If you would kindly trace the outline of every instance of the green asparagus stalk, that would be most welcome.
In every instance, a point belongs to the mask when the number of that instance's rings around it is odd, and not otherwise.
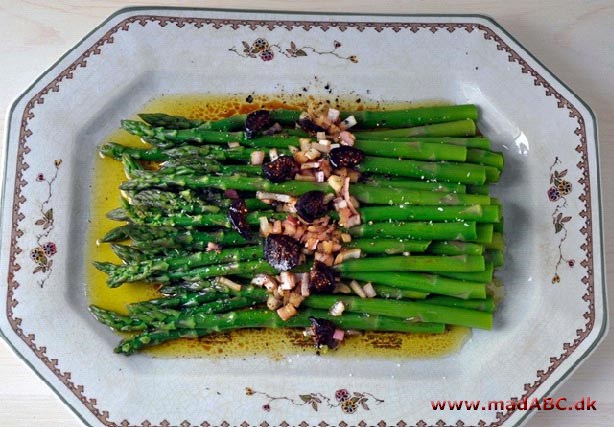
[[[146,176],[141,176],[125,182],[120,185],[120,189],[130,191],[139,191],[151,188],[175,188],[175,187],[196,189],[203,188],[215,188],[225,190],[231,189],[243,191],[263,191],[275,193],[282,193],[297,196],[309,191],[333,192],[332,188],[326,183],[321,183],[298,181],[291,181],[283,183],[274,183],[262,178],[235,176],[184,176],[178,177],[167,175],[161,176],[153,173]],[[397,204],[406,203],[436,205],[441,204],[449,205],[456,204],[490,204],[490,197],[486,196],[406,190],[402,188],[391,187],[387,188],[375,188],[365,184],[352,184],[349,192],[361,202],[375,204]]]
[[[363,223],[373,222],[394,221],[473,221],[480,223],[489,223],[498,221],[500,209],[500,207],[495,205],[476,205],[432,206],[420,206],[409,204],[397,206],[385,206],[361,207],[359,211]]]
[[[182,280],[190,282],[198,282],[205,279],[236,274],[250,273],[253,274],[263,273],[268,274],[277,274],[278,272],[263,259],[262,260],[238,262],[227,264],[218,264],[200,267],[185,271],[170,271],[159,274],[150,279],[151,282],[167,283],[173,280]]]
[[[481,271],[464,272],[456,271],[455,272],[449,271],[443,271],[437,272],[434,274],[438,274],[455,279],[487,283],[492,281],[494,272],[492,263],[488,262],[485,262],[484,269]]]
[[[241,262],[261,259],[263,255],[263,250],[261,246],[226,249],[220,251],[198,252],[192,254],[188,256],[173,257],[144,261],[138,264],[117,265],[110,263],[94,262],[94,266],[99,270],[107,273],[107,285],[112,288],[117,287],[124,283],[143,281],[155,276],[168,272],[176,275],[189,269],[214,264],[234,262]]]
[[[125,263],[136,263],[162,257],[171,257],[186,256],[191,253],[184,249],[171,249],[152,247],[145,249],[141,249],[130,246],[112,243],[111,248],[116,255]]]
[[[492,249],[496,250],[503,251],[504,247],[504,245],[503,236],[501,232],[494,232],[493,230],[492,241],[485,245],[487,249]]]
[[[413,333],[443,333],[445,329],[444,325],[440,323],[426,323],[412,322],[393,317],[374,315],[364,316],[360,314],[347,313],[341,316],[332,316],[324,310],[301,310],[298,314],[287,321],[283,321],[276,313],[268,310],[245,310],[223,314],[204,316],[199,320],[198,329],[157,330],[140,334],[134,337],[126,339],[114,350],[118,353],[130,355],[147,347],[157,345],[163,342],[179,338],[195,338],[205,336],[213,333],[227,331],[235,329],[258,328],[276,328],[287,327],[298,328],[311,326],[310,317],[322,318],[333,321],[339,328],[348,329],[391,331]]]
[[[435,295],[423,300],[424,303],[450,307],[454,307],[475,310],[481,311],[489,313],[493,313],[495,308],[493,297],[488,296],[484,299],[461,299],[449,296]]]
[[[463,254],[472,255],[483,255],[484,251],[484,245],[456,240],[445,240],[443,241],[438,241],[432,242],[428,249],[429,253],[441,255],[459,255]]]
[[[479,272],[485,269],[483,256],[458,255],[454,256],[434,256],[420,255],[418,256],[392,256],[372,258],[367,258],[347,260],[335,267],[341,274],[358,272],[405,271],[417,271],[430,272],[437,271],[460,272]]]
[[[438,161],[443,160],[464,162],[467,158],[467,150],[464,146],[450,144],[432,143],[416,141],[388,141],[361,139],[355,140],[354,147],[360,149],[367,155],[405,159],[432,161]]]
[[[466,299],[484,299],[486,296],[486,283],[457,280],[438,275],[404,272],[399,272],[396,268],[386,272],[341,272],[342,278],[352,279],[369,282],[379,285],[384,285],[404,290],[452,296],[457,298]]]
[[[488,249],[485,254],[485,258],[488,262],[492,263],[494,268],[496,268],[504,266],[504,255],[502,251],[498,250],[494,250]]]
[[[466,187],[466,192],[472,194],[489,195],[490,193],[490,186],[488,185],[470,185]]]
[[[345,117],[350,115],[354,116],[358,123],[356,128],[400,128],[420,126],[429,124],[451,122],[466,119],[477,120],[478,115],[478,111],[475,105],[469,104],[465,105],[437,106],[398,110],[376,111],[367,110],[351,112],[343,112],[340,116]]]
[[[408,137],[405,129],[393,129],[391,130],[361,131],[354,132],[354,135],[357,136],[357,140],[363,139],[369,139],[381,141],[384,143],[389,141],[396,142],[412,142],[435,143],[457,145],[469,148],[474,148],[484,150],[490,150],[491,145],[489,140],[487,138],[477,137]]]
[[[191,329],[198,319],[204,316],[253,306],[266,301],[267,296],[260,293],[247,296],[238,296],[230,298],[223,298],[212,301],[189,310],[181,311],[177,311],[157,308],[153,310],[133,313],[129,316],[121,315],[101,308],[96,306],[91,306],[90,310],[99,321],[115,330],[123,332],[134,331],[141,331],[152,328],[170,330],[187,328]]]
[[[473,241],[477,243],[485,244],[489,244],[492,240],[493,236],[493,224],[480,224],[476,226],[477,237]]]
[[[422,300],[426,298],[430,294],[415,291],[411,290],[402,289],[389,286],[376,284],[372,284],[374,290],[379,298],[390,299],[409,299]]]
[[[474,240],[477,236],[475,222],[383,222],[379,223],[369,223],[349,228],[348,231],[353,237],[372,238],[380,237],[425,240],[441,239],[442,240]]]
[[[468,149],[466,155],[466,161],[468,162],[480,164],[494,167],[498,169],[499,171],[503,170],[504,164],[504,158],[502,153],[485,150],[477,149]]]
[[[395,239],[379,238],[375,239],[367,238],[365,239],[355,239],[350,242],[344,244],[344,248],[351,248],[360,249],[363,253],[374,254],[388,254],[386,255],[401,254],[407,252],[413,253],[416,252],[424,252],[429,247],[430,241],[426,241],[405,239]]]
[[[414,160],[402,160],[379,157],[372,157],[366,156],[357,168],[362,172],[384,174],[423,179],[443,180],[467,184],[476,184],[480,185],[486,182],[486,167],[484,166],[466,163],[442,162],[443,163],[431,162],[426,162]]]
[[[376,138],[399,137],[409,138],[422,137],[472,137],[476,135],[476,130],[475,122],[469,118],[461,120],[444,123],[435,124],[398,129],[382,130],[360,132],[355,132],[357,139],[364,138]]]
[[[442,323],[484,329],[492,329],[492,314],[485,312],[454,307],[441,306],[415,301],[387,300],[376,298],[364,298],[340,295],[313,295],[303,301],[304,306],[317,309],[329,309],[338,302],[343,303],[346,311],[382,315],[409,319],[419,322],[427,322]]]

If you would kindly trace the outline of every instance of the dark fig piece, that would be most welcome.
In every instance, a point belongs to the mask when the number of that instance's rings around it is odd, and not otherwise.
[[[325,129],[321,127],[315,123],[307,116],[298,119],[296,123],[301,129],[308,133],[312,135],[314,135],[319,132],[325,132]]]
[[[308,329],[308,335],[312,336],[316,349],[320,349],[325,346],[331,349],[335,348],[339,345],[339,341],[334,338],[336,327],[332,321],[326,319],[318,318],[312,316],[309,318],[311,325]]]
[[[285,235],[277,235],[271,234],[266,238],[264,248],[264,256],[268,263],[275,269],[279,271],[288,271],[300,264],[302,252],[300,242],[289,236]]]
[[[332,293],[335,288],[335,274],[333,269],[320,261],[315,261],[315,262],[309,274],[309,289],[311,293],[317,293],[321,294],[326,293]]]
[[[282,182],[294,179],[295,175],[299,172],[300,168],[299,164],[290,156],[281,156],[274,160],[263,164],[262,168],[264,176],[270,181],[276,183]]]
[[[327,214],[329,210],[329,205],[324,202],[326,195],[323,191],[312,190],[314,191],[309,191],[301,195],[298,199],[295,205],[296,210],[299,216],[307,222],[312,222],[319,218],[320,218]]]
[[[247,222],[247,212],[248,212],[245,201],[240,198],[233,198],[228,211],[228,217],[231,225],[233,229],[237,231],[243,237],[247,239],[251,238],[251,231]]]
[[[257,110],[248,114],[245,121],[245,137],[249,139],[255,137],[257,133],[264,129],[269,128],[271,124],[270,113],[268,110]]]
[[[333,149],[329,153],[329,158],[330,162],[333,167],[338,168],[343,167],[352,168],[356,166],[363,160],[365,156],[363,151],[359,149],[349,146],[344,145]]]

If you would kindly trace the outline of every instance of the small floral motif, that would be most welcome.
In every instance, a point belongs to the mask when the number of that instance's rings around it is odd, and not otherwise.
[[[43,173],[36,174],[36,181],[46,183],[47,187],[47,198],[40,204],[40,218],[35,221],[35,225],[41,227],[42,231],[36,235],[36,240],[37,246],[30,251],[30,257],[35,264],[33,271],[34,274],[43,272],[44,276],[37,282],[40,287],[43,287],[46,281],[50,276],[53,265],[53,260],[51,259],[58,251],[56,243],[49,241],[45,241],[50,235],[54,228],[54,219],[53,208],[49,207],[53,193],[52,194],[53,185],[58,176],[59,168],[62,162],[61,158],[54,161],[54,173],[52,177],[47,179]]]
[[[278,44],[270,44],[265,38],[259,37],[254,40],[251,44],[245,41],[241,41],[242,47],[241,51],[235,46],[228,50],[244,58],[259,58],[263,61],[267,62],[273,60],[276,52],[288,58],[304,57],[309,56],[308,52],[319,55],[331,55],[341,59],[349,61],[353,63],[358,63],[358,57],[355,55],[343,56],[336,51],[341,48],[342,44],[338,40],[334,40],[332,49],[328,50],[318,50],[310,46],[297,46],[295,42],[291,41],[289,46],[285,48]]]
[[[335,394],[335,397],[338,402],[343,402],[349,399],[350,397],[350,393],[345,389],[339,389],[341,390],[337,390]]]
[[[361,392],[355,392],[351,393],[346,389],[340,389],[336,391],[334,397],[336,402],[322,393],[318,393],[300,394],[297,399],[284,396],[272,396],[267,393],[254,390],[248,387],[244,390],[247,396],[259,395],[263,396],[267,399],[266,403],[262,405],[262,409],[268,412],[271,411],[271,403],[275,401],[286,401],[293,405],[302,406],[310,406],[314,411],[318,411],[319,407],[323,404],[331,408],[339,407],[343,413],[352,414],[357,412],[359,408],[366,410],[370,410],[367,403],[370,399],[376,404],[380,404],[385,401],[380,399],[369,393]]]
[[[555,268],[555,272],[551,280],[552,284],[560,283],[561,279],[559,272],[559,267],[565,262],[569,268],[575,267],[575,260],[566,258],[563,253],[563,245],[567,238],[568,232],[566,225],[572,220],[572,216],[566,215],[563,213],[567,207],[567,201],[565,196],[570,195],[573,190],[573,186],[571,182],[565,179],[568,173],[568,169],[560,170],[554,168],[561,163],[557,156],[550,168],[550,181],[551,187],[547,190],[548,199],[552,202],[558,202],[552,214],[552,222],[555,234],[561,234],[558,246],[559,257]]]

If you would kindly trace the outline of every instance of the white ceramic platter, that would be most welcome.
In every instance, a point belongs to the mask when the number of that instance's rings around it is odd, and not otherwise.
[[[9,114],[6,175],[3,195],[1,272],[6,281],[0,293],[5,314],[0,320],[1,331],[14,349],[87,424],[113,426],[194,425],[519,425],[530,413],[519,410],[432,410],[431,399],[503,400],[540,397],[550,394],[598,344],[607,330],[602,247],[596,124],[590,109],[490,18],[476,16],[397,16],[311,15],[176,9],[126,9],[112,16],[65,55],[16,100]],[[90,189],[96,144],[117,127],[120,119],[136,113],[149,100],[163,94],[208,93],[293,93],[310,84],[310,93],[325,94],[325,87],[313,80],[330,83],[338,94],[350,93],[376,100],[397,101],[445,100],[454,103],[475,103],[481,108],[480,129],[506,157],[506,170],[496,192],[503,202],[507,243],[506,266],[502,273],[507,295],[491,331],[477,331],[461,351],[447,358],[430,360],[388,360],[305,356],[274,360],[265,357],[214,359],[156,359],[141,354],[128,358],[112,353],[117,336],[90,316],[84,290],[85,240],[90,214]],[[368,404],[351,413],[340,406],[334,395],[340,388],[369,397]],[[270,54],[247,57],[242,47],[261,37],[271,45]],[[322,402],[316,407],[299,396],[314,393]],[[292,53],[292,42],[307,55]],[[246,395],[246,386],[258,392]]]

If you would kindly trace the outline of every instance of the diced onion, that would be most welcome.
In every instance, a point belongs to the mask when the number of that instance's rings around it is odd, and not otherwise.
[[[253,165],[260,165],[262,164],[264,160],[265,154],[263,151],[255,151],[250,154],[250,163]]]
[[[305,156],[310,160],[314,160],[320,157],[321,153],[317,150],[313,148],[311,148],[305,152]]]
[[[362,289],[367,298],[373,298],[377,295],[375,290],[372,285],[371,282],[369,282],[365,284]]]
[[[240,289],[243,287],[239,284],[225,277],[219,277],[217,280],[217,284],[225,286],[230,289],[237,292],[242,290]]]
[[[340,111],[336,109],[332,108],[330,108],[329,107],[327,116],[330,121],[333,122],[333,123],[338,121],[340,117]]]
[[[290,290],[294,289],[295,285],[295,278],[294,273],[288,272],[282,272],[280,275],[280,288],[283,290]]]
[[[341,127],[345,129],[348,129],[356,125],[358,123],[357,122],[354,116],[349,116],[343,120],[340,124]]]
[[[213,242],[208,242],[206,250],[208,252],[212,251],[216,251],[218,252],[222,250],[221,246]]]
[[[308,151],[311,147],[311,139],[309,138],[300,138],[299,141],[301,151]]]
[[[329,312],[332,316],[341,316],[345,309],[345,304],[341,301],[336,301],[330,309]]]
[[[301,294],[295,293],[291,293],[288,300],[289,304],[291,304],[296,308],[298,308],[301,304],[304,299],[304,298]]]
[[[267,306],[271,311],[276,310],[282,305],[282,304],[281,300],[280,300],[273,295],[269,295],[267,299]]]
[[[280,193],[274,193],[258,191],[256,193],[256,198],[260,199],[261,200],[271,200],[280,202],[284,203],[288,203],[292,201],[293,197],[289,195]]]
[[[343,179],[340,177],[336,175],[331,175],[327,181],[328,183],[335,192],[338,193],[340,192],[343,186]]]
[[[260,231],[263,237],[268,237],[269,233],[270,235],[271,227],[268,218],[263,216],[264,217],[259,217],[259,221]]]
[[[318,161],[314,161],[312,162],[306,162],[301,165],[301,170],[312,169],[316,169],[320,166],[320,162]]]
[[[352,280],[350,283],[350,288],[361,298],[366,298],[366,296],[364,292],[362,287],[360,285],[356,280]]]
[[[345,226],[348,227],[356,226],[361,224],[361,219],[360,215],[351,215],[347,220]]]
[[[347,285],[343,283],[337,283],[335,287],[334,293],[341,293],[348,294],[352,292],[351,288]]]
[[[349,146],[353,146],[355,141],[355,136],[349,132],[347,131],[342,131],[339,135],[340,141],[341,139],[342,144]]]
[[[281,319],[285,321],[297,314],[297,310],[296,309],[292,304],[288,303],[282,307],[278,309],[277,308],[277,313]]]
[[[320,171],[317,171],[315,175],[315,181],[321,183],[322,183],[325,181],[325,177],[324,172]]]
[[[340,329],[335,329],[335,330],[332,337],[335,340],[339,341],[343,341],[345,334],[344,330]]]
[[[271,161],[272,161],[276,160],[279,156],[276,148],[273,148],[269,150],[269,157]]]

